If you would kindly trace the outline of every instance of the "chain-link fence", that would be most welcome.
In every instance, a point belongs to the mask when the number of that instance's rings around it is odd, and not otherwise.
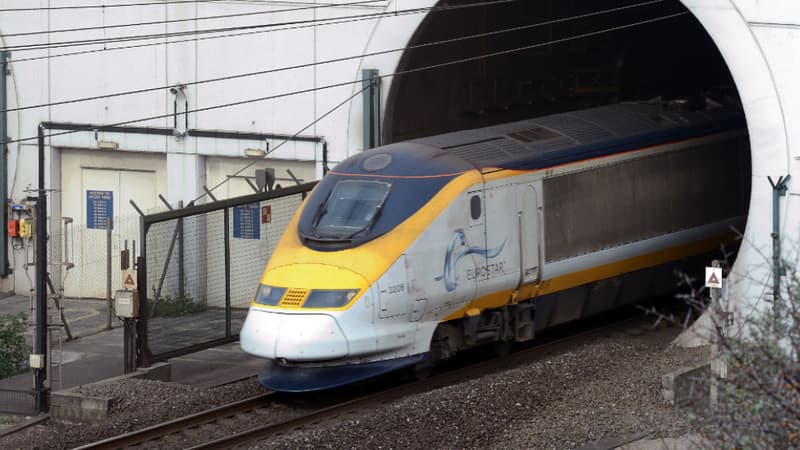
[[[275,191],[255,194],[142,217],[144,268],[139,267],[140,323],[138,344],[139,366],[236,339],[264,268],[289,222],[314,183],[310,183]]]

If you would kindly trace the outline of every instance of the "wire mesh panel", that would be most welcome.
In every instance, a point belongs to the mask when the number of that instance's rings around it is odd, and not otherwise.
[[[154,224],[147,233],[147,300],[145,304],[145,311],[148,324],[148,338],[150,351],[155,354],[165,353],[187,348],[226,337],[226,302],[224,292],[212,287],[224,284],[224,261],[223,247],[224,211],[215,211],[209,213],[191,216]]]
[[[230,295],[232,311],[232,329],[238,334],[263,271],[279,240],[302,200],[300,193],[290,196],[234,207],[229,214],[230,244]],[[257,228],[259,232],[250,232],[249,224]],[[252,213],[257,213],[256,218],[250,218]],[[250,219],[251,224],[245,223],[245,219]]]
[[[36,394],[32,391],[27,391],[0,389],[0,413],[7,414],[32,415],[36,413]]]
[[[90,228],[80,223],[66,222],[61,218],[54,218],[49,225],[48,253],[54,265],[51,269],[52,282],[57,286],[63,286],[67,297],[82,298],[105,298],[107,294],[107,263],[109,254],[106,229]],[[138,247],[140,220],[138,216],[114,216],[113,221],[111,248],[111,289],[118,289],[122,284],[120,266],[120,251],[125,248],[126,241],[129,249],[133,250],[134,244]],[[34,272],[31,267],[31,278]],[[69,262],[70,268],[66,269]]]
[[[273,192],[256,194],[144,217],[145,241],[145,276],[140,279],[140,319],[144,325],[144,338],[140,342],[140,354],[148,355],[146,362],[154,362],[214,345],[220,342],[236,339],[265,266],[285,229],[313,183]]]

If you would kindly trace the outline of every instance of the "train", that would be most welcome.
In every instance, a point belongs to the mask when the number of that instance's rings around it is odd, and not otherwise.
[[[459,352],[482,344],[506,348],[510,343],[531,341],[539,331],[676,290],[675,270],[706,262],[724,246],[736,245],[737,231],[745,226],[750,188],[749,142],[742,109],[707,100],[689,109],[690,102],[627,102],[394,143],[352,155],[327,173],[296,212],[267,263],[239,335],[243,351],[267,359],[258,379],[264,387],[280,392],[305,392],[334,388],[404,368],[421,373]]]

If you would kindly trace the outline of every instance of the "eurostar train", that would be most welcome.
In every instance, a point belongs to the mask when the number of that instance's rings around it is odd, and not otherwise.
[[[533,339],[537,331],[675,290],[677,278],[673,269],[693,260],[705,263],[744,226],[750,187],[749,143],[741,110],[717,105],[691,111],[676,110],[660,103],[624,103],[402,142],[359,153],[342,162],[322,179],[295,215],[268,262],[240,334],[242,350],[269,360],[259,376],[263,386],[277,391],[298,392],[332,388],[405,367],[422,369],[463,349],[490,343],[500,344]]]

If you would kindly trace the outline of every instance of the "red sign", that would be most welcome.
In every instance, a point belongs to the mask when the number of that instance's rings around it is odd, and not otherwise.
[[[271,205],[266,205],[261,207],[261,222],[262,224],[271,223]]]

